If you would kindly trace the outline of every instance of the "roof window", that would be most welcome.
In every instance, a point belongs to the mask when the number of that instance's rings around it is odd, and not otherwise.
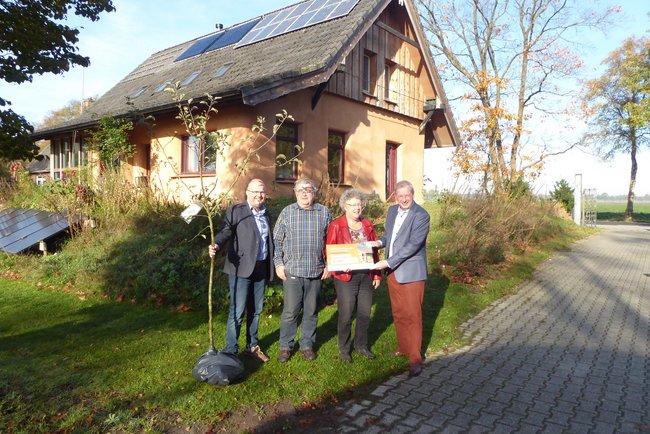
[[[172,82],[171,80],[167,80],[159,85],[154,91],[156,93],[158,93],[164,91],[167,87],[171,86]]]
[[[188,76],[181,82],[181,86],[186,86],[190,84],[197,78],[200,73],[200,71],[195,71]]]
[[[132,95],[131,93],[131,98],[136,98],[143,94],[146,89],[148,86],[144,85],[146,86],[142,86],[136,90]]]
[[[234,63],[235,62],[229,62],[222,65],[217,69],[213,75],[213,78],[219,78],[225,75],[226,73]]]

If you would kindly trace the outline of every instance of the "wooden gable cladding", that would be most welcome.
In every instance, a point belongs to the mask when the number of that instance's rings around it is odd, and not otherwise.
[[[381,15],[360,40],[330,79],[326,91],[421,120],[424,116],[423,106],[426,99],[435,97],[434,89],[418,44],[415,39],[415,33],[403,8],[396,6],[390,6]],[[369,56],[372,65],[371,84],[369,91],[363,91],[364,54]],[[386,91],[387,73],[389,74],[388,91]]]

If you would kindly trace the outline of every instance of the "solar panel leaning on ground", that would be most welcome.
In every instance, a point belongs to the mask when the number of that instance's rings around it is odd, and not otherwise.
[[[238,42],[260,21],[260,17],[252,20],[242,23],[200,39],[193,44],[176,58],[175,61],[179,61],[191,57],[228,46]]]
[[[0,211],[0,250],[9,253],[19,253],[36,245],[41,241],[67,229],[69,225],[68,219],[64,214],[30,209],[19,209],[9,208],[4,210]]]
[[[309,0],[272,13],[266,16],[237,43],[236,47],[244,46],[287,33],[347,15],[357,4],[359,0]]]

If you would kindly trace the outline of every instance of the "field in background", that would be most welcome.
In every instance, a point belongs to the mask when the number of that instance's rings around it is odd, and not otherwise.
[[[626,206],[626,202],[602,202],[600,200],[597,204],[597,219],[604,221],[623,221],[623,218]],[[641,202],[639,203],[634,203],[634,208],[633,221],[638,222],[650,223],[650,202]]]

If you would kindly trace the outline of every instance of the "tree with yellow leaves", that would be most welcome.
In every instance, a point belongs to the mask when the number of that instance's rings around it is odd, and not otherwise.
[[[586,141],[594,146],[605,160],[619,153],[628,153],[631,159],[631,169],[625,219],[631,221],[633,213],[634,191],[638,167],[636,156],[639,149],[649,144],[650,122],[650,38],[632,38],[625,39],[621,47],[613,51],[602,63],[607,67],[601,76],[586,83],[583,104],[586,115],[590,121]]]

